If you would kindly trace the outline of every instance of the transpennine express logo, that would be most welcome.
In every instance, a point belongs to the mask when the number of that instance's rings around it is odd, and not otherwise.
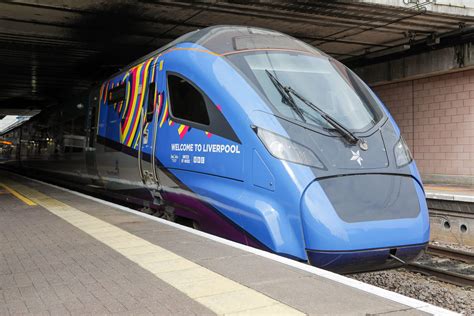
[[[352,156],[350,160],[353,161],[355,160],[361,167],[361,161],[362,163],[363,159],[360,155],[360,151],[358,150],[355,152],[351,150],[353,156]]]

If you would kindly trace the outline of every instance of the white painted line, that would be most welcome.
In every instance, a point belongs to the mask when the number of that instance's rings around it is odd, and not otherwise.
[[[461,315],[452,311],[415,299],[390,291],[368,284],[325,270],[268,252],[235,242],[197,230],[172,222],[165,220],[134,210],[130,208],[94,197],[75,191],[24,176],[18,175],[32,181],[47,185],[108,206],[130,213],[176,228],[220,243],[229,246],[275,261],[310,273],[363,291],[407,306],[434,315]]]

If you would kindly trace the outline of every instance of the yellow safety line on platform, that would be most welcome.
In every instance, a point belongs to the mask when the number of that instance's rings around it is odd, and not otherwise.
[[[4,183],[0,183],[1,188],[2,187],[17,198],[26,204],[30,206],[32,206],[37,205],[37,204],[19,193],[5,184]]]
[[[235,315],[304,315],[300,311],[273,299],[255,290],[238,283],[163,248],[127,232],[115,226],[79,210],[26,186],[12,182],[10,185],[43,207],[121,254],[196,301],[218,314]]]

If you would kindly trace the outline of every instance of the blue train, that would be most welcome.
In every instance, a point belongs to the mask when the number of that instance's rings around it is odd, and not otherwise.
[[[13,145],[3,149],[3,165],[66,185],[138,205],[166,219],[182,221],[204,231],[330,270],[345,273],[390,268],[414,259],[425,247],[429,239],[429,221],[422,182],[409,150],[396,124],[382,103],[365,83],[341,63],[299,40],[278,32],[259,28],[232,26],[215,26],[189,33],[132,64],[94,88],[82,100],[51,108],[4,136]]]

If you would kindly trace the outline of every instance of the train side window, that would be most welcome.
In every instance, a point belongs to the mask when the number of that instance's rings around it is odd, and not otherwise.
[[[207,109],[206,102],[202,93],[188,81],[175,75],[170,74],[168,77],[168,87],[170,102],[171,114],[176,118],[205,125],[209,125],[210,121]]]
[[[150,122],[153,120],[153,116],[155,108],[155,104],[156,100],[155,99],[155,95],[156,87],[155,82],[153,82],[149,84],[148,93],[148,98],[146,116],[146,122]]]
[[[109,104],[113,104],[121,102],[125,100],[125,98],[126,88],[124,84],[122,84],[109,90],[107,99],[108,103]]]

